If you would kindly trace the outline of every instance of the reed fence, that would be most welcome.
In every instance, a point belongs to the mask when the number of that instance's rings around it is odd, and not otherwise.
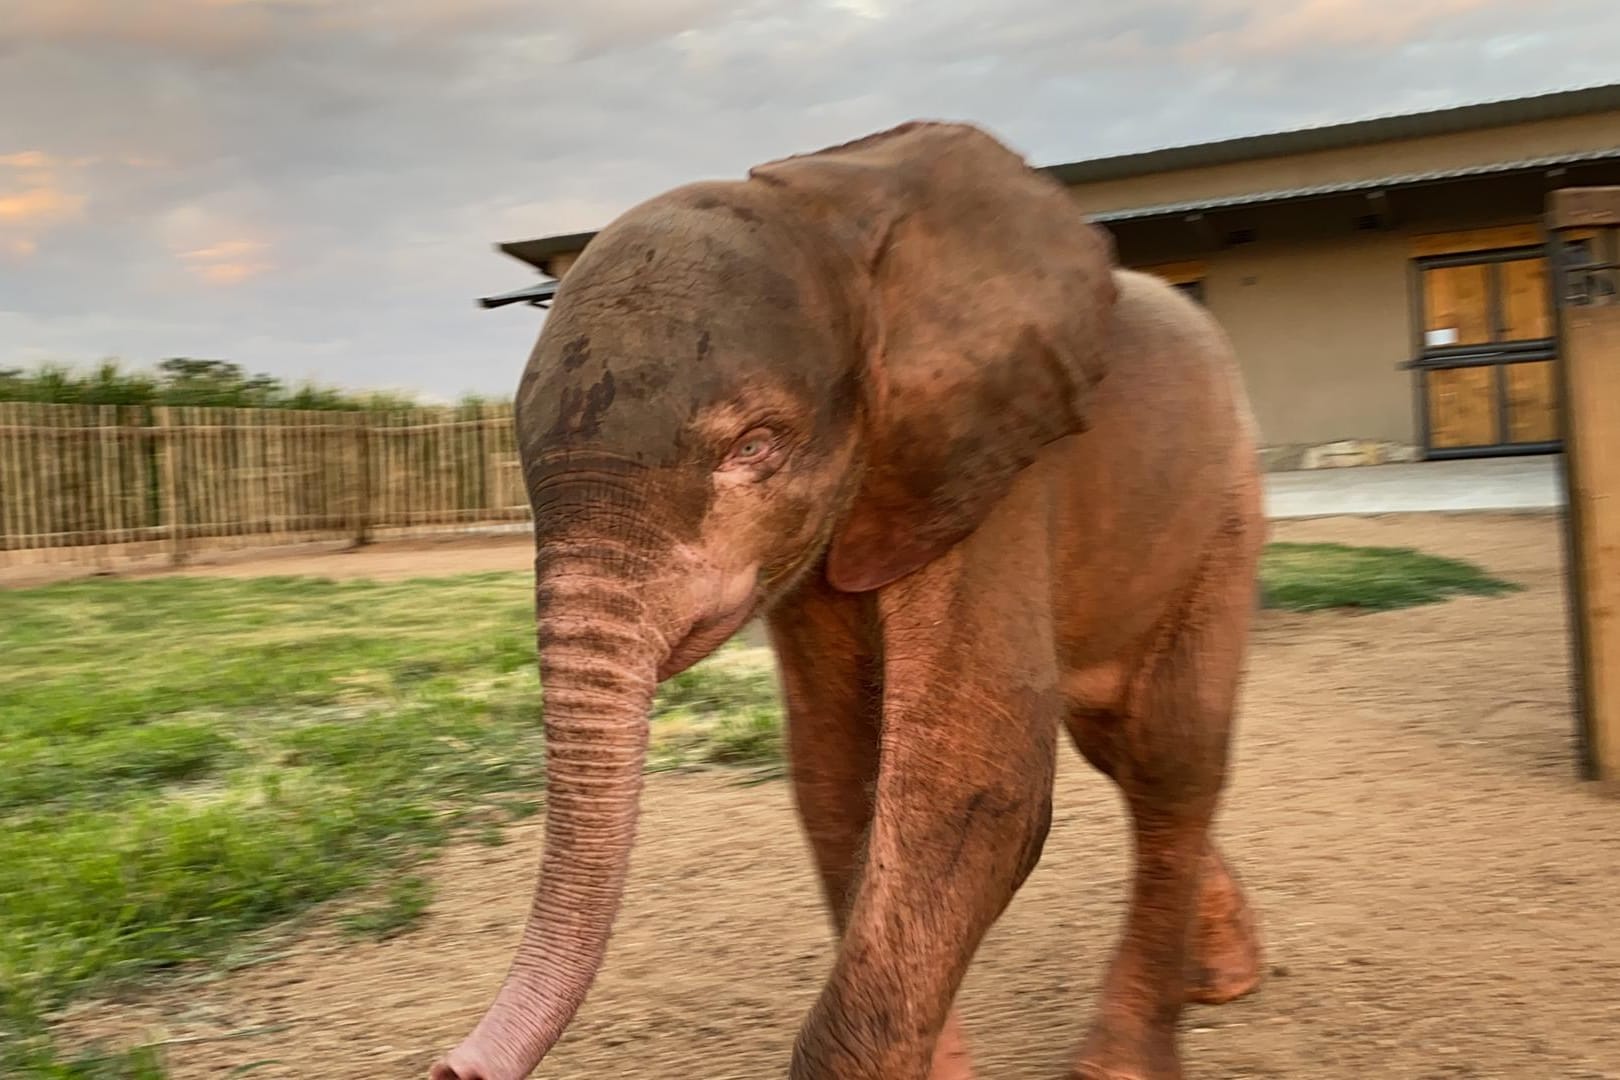
[[[0,562],[98,562],[165,554],[177,562],[197,551],[318,541],[419,535],[523,523],[530,515],[516,450],[510,405],[376,412],[0,403]]]

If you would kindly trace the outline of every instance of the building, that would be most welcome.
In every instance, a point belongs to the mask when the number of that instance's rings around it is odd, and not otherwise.
[[[1557,187],[1620,184],[1620,84],[1048,166],[1044,170],[1071,188],[1078,209],[1113,232],[1122,263],[1165,276],[1207,305],[1235,341],[1262,433],[1268,467],[1275,469],[1432,458],[1554,452],[1559,449],[1552,260],[1542,219],[1547,195]],[[500,249],[554,279],[483,303],[546,302],[591,232],[501,244]]]

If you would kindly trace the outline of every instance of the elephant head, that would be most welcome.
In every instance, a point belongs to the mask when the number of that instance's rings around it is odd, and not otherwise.
[[[434,1071],[438,1080],[511,1080],[529,1074],[567,1027],[598,972],[621,899],[634,837],[651,702],[657,683],[704,657],[807,574],[821,573],[841,591],[876,590],[936,558],[974,531],[1014,476],[1047,444],[1085,429],[1092,392],[1106,370],[1114,252],[1105,234],[1085,221],[1062,187],[976,127],[916,122],[841,146],[756,167],[744,181],[691,183],[632,208],[597,235],[562,283],[519,385],[516,426],[535,527],[536,611],[548,750],[548,809],[544,855],[527,925],[501,991],[472,1034]]]

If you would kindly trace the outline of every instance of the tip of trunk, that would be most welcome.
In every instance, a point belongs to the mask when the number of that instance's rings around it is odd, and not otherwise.
[[[609,635],[596,634],[588,641],[548,640],[542,654],[548,768],[545,852],[522,937],[503,985],[480,1023],[455,1051],[433,1067],[432,1080],[523,1080],[541,1061],[568,1027],[596,979],[622,899],[636,830],[657,661],[603,646]]]

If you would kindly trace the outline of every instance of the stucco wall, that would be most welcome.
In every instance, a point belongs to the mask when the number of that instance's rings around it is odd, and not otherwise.
[[[1318,444],[1347,438],[1412,444],[1416,442],[1411,376],[1397,366],[1410,357],[1406,237],[1390,233],[1366,233],[1342,240],[1238,249],[1208,260],[1203,299],[1233,340],[1265,445]]]

